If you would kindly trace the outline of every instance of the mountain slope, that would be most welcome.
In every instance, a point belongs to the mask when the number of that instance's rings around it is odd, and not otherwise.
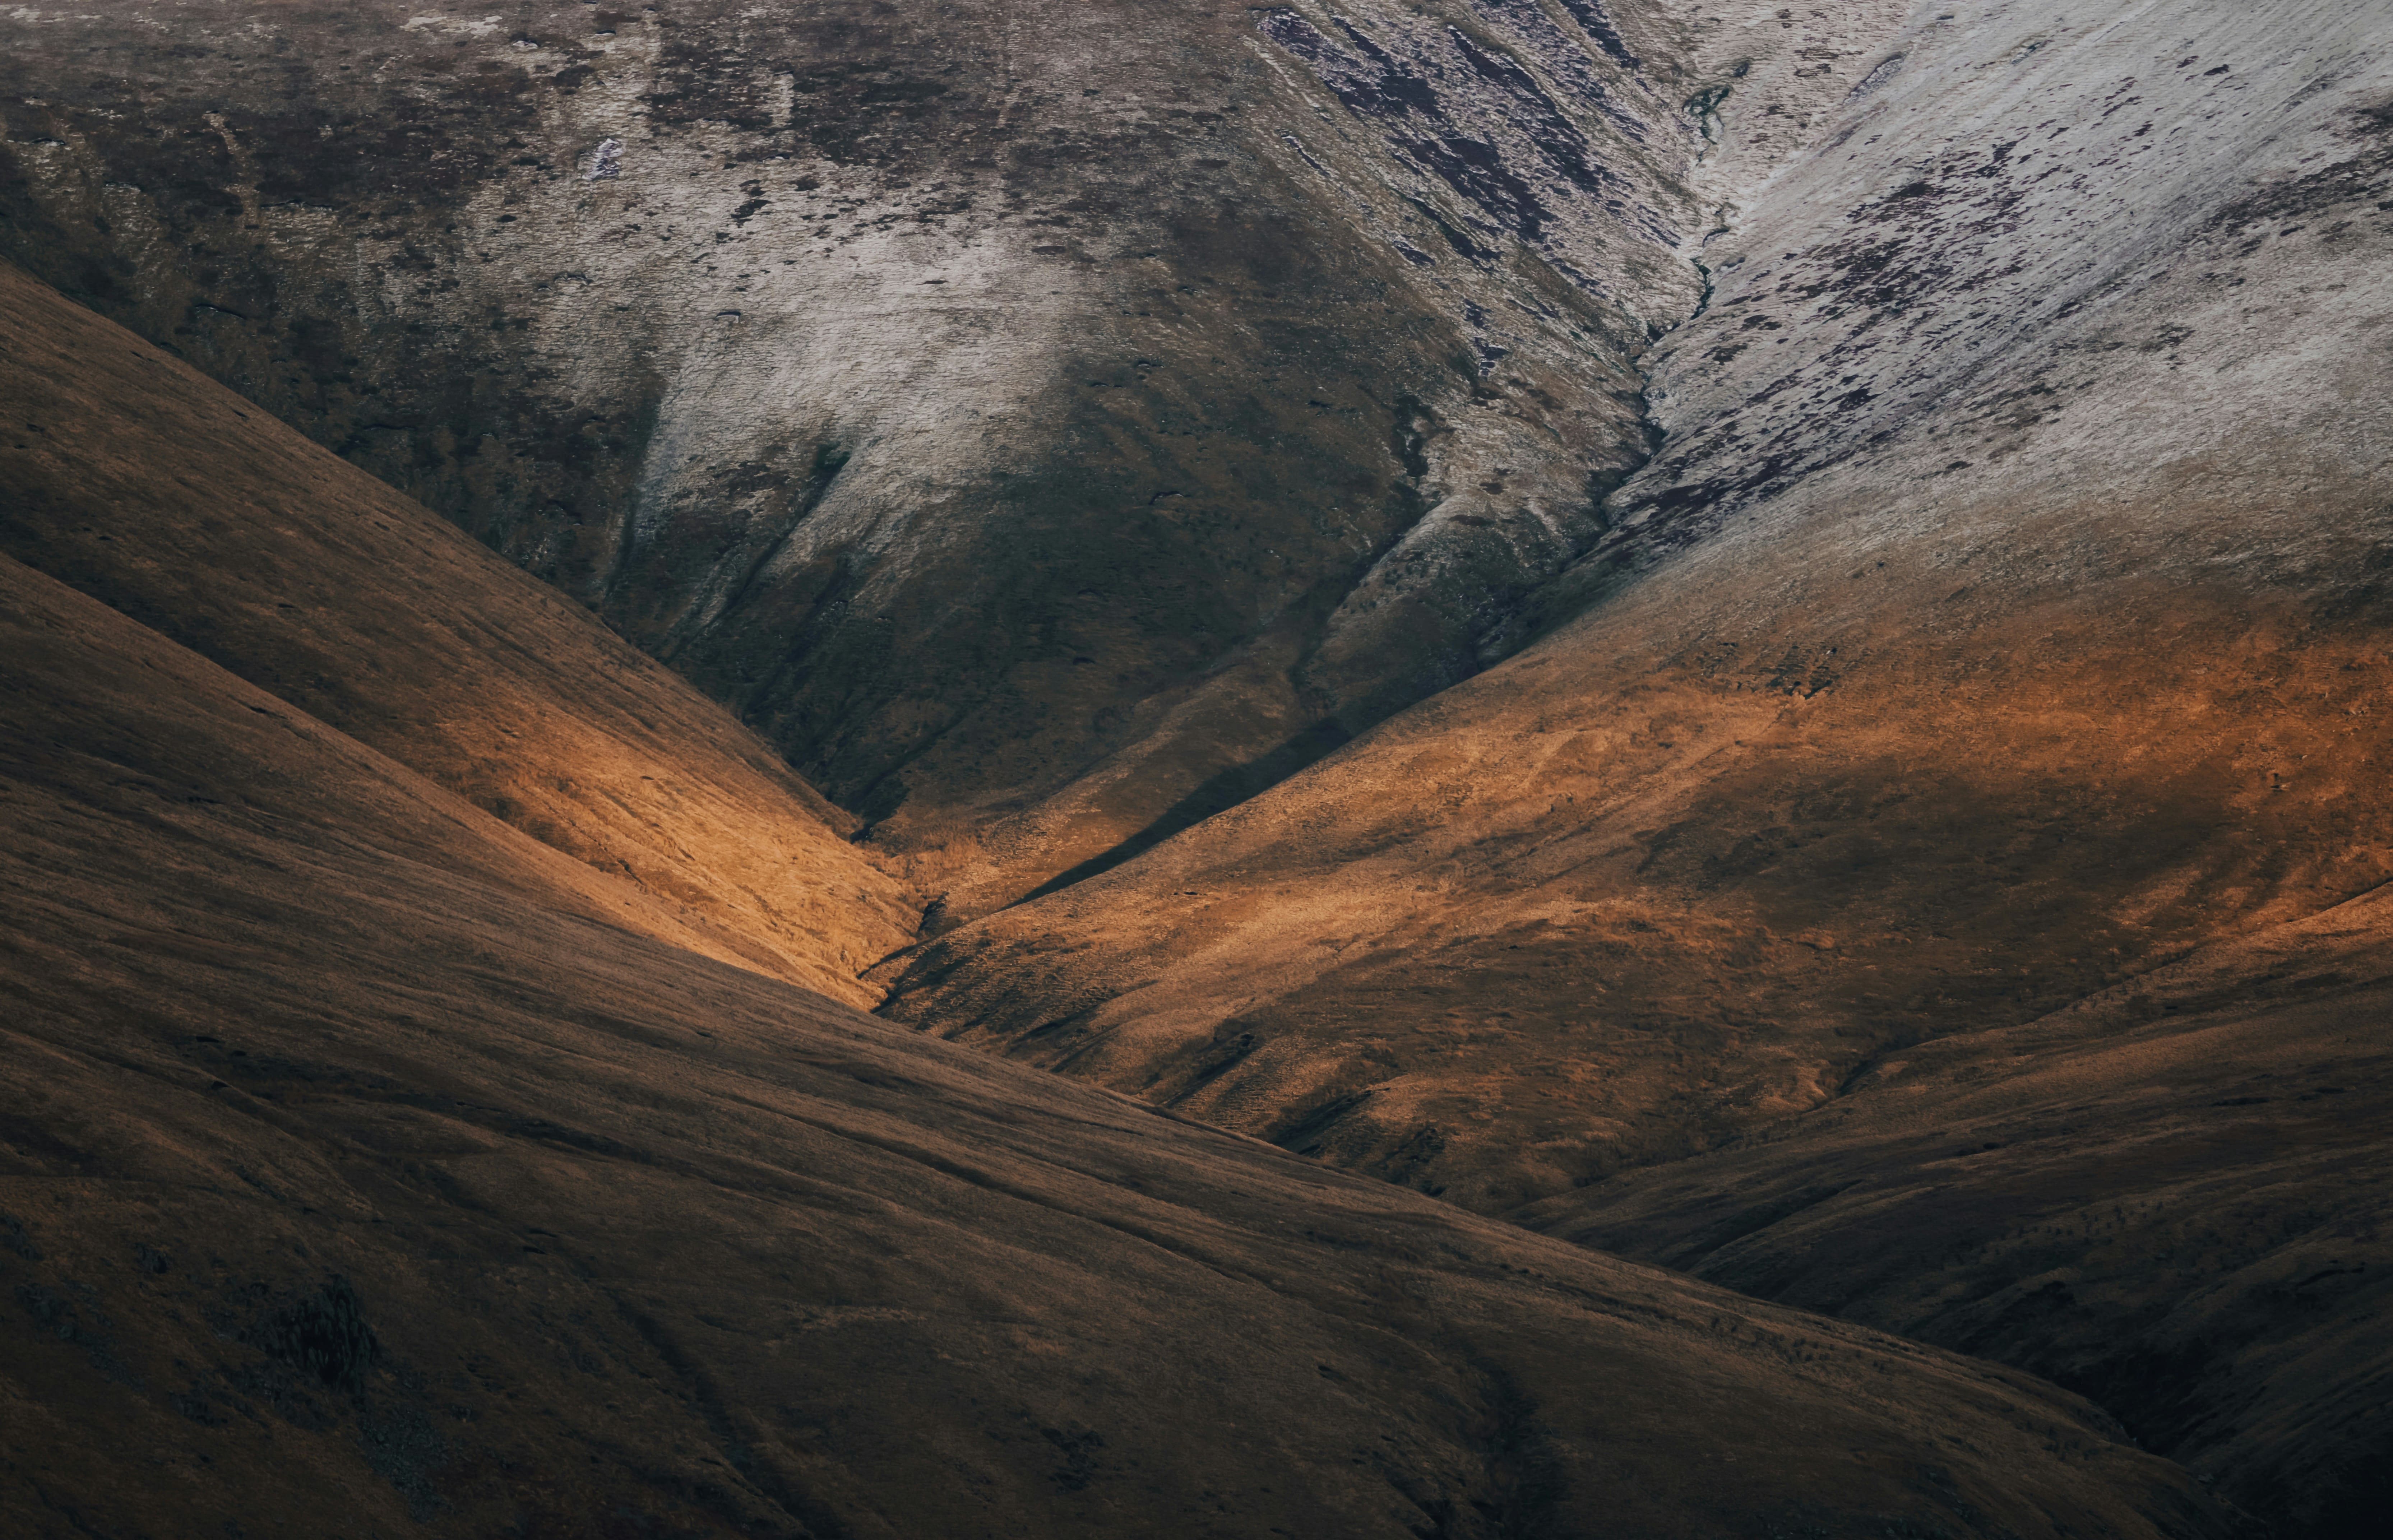
[[[857,824],[794,777],[769,749],[677,679],[422,508],[242,404],[236,396],[14,270],[0,266],[0,394],[14,413],[0,439],[0,550],[94,594],[562,851],[638,884],[660,936],[860,1004],[878,998],[855,974],[912,935],[920,902],[843,839]]]
[[[2393,875],[2385,710],[2393,521],[2391,64],[2367,7],[2130,7],[2090,22],[2029,3],[1919,15],[1807,151],[1780,159],[1730,145],[1713,189],[1738,211],[1705,252],[1717,278],[1708,307],[1648,360],[1667,442],[1604,505],[1613,528],[1518,618],[1528,650],[1398,717],[1305,774],[1097,879],[971,924],[884,966],[896,1017],[1499,1213],[1693,1263],[1724,1243],[1655,1206],[1719,1216],[1772,1156],[1669,1172],[1665,1163],[1793,1129],[1925,1041],[2020,1026],[2188,956],[2336,908]],[[2281,1517],[2309,1470],[2368,1468],[2379,1444],[2319,1364],[2376,1361],[2365,1295],[2279,1324],[2311,1369],[2249,1379],[2233,1332],[2186,1334],[2138,1305],[1972,1336],[1958,1305],[1984,1282],[1962,1258],[1912,1250],[1861,1311],[2133,1395],[2114,1408]],[[2116,1070],[2185,1148],[2206,1226],[2271,1181],[2281,1125],[2215,1110],[2206,1038],[2184,1036]],[[2157,1243],[2124,1262],[2123,1300],[2235,1283],[2253,1253],[2170,1259]],[[1876,1145],[1871,1181],[1924,1194],[1952,1147],[1928,1137]],[[2376,1168],[2321,1156],[2320,1213],[2373,1214]],[[2027,1176],[1969,1219],[1973,1235],[2044,1224],[2046,1194]],[[2364,1147],[2382,1127],[2373,1092],[2316,1116]],[[1787,1246],[1876,1244],[1831,1205]],[[2383,1040],[2363,1004],[2315,1026]],[[2081,1051],[2057,1038],[2003,1073]],[[2260,1256],[2299,1256],[2298,1235],[2272,1233]]]
[[[0,16],[0,254],[185,357],[550,580],[736,710],[917,873],[948,924],[1135,849],[1235,802],[1501,653],[1512,607],[1598,538],[1594,501],[1647,452],[1639,353],[1701,302],[1701,274],[1678,251],[1710,221],[1686,180],[1706,144],[1688,59],[1717,19],[1680,4],[1442,0],[1424,6],[833,5],[797,11],[702,0],[651,6],[373,4],[176,7],[170,56],[142,7]],[[1896,9],[1879,3],[1754,32],[1746,82],[1835,97]]]
[[[1690,1535],[1786,1522],[1821,1533],[2224,1534],[2220,1516],[2177,1468],[2111,1440],[2088,1407],[2026,1377],[1609,1259],[894,1028],[777,981],[667,946],[610,922],[629,888],[543,846],[91,599],[0,556],[1,1033],[0,1272],[11,1286],[0,1374],[0,1510],[11,1533],[319,1533],[333,1512],[348,1533],[1526,1533]]]
[[[287,9],[253,31],[194,26],[183,78],[169,78],[135,20],[20,12],[6,56],[7,248],[436,502],[740,711],[874,821],[870,838],[937,895],[931,939],[873,975],[909,1024],[1449,1200],[2026,1366],[2099,1398],[2284,1533],[2361,1533],[2383,1434],[2383,704],[2393,561],[2393,73],[2373,7],[2130,3],[2088,17],[2053,4],[666,14]],[[933,1256],[950,1270],[810,1302],[907,1312],[939,1425],[908,1424],[903,1451],[965,1451],[935,1473],[867,1446],[907,1414],[872,1403],[848,1421],[758,1368],[764,1263],[721,1298],[678,1255],[603,1301],[677,1380],[741,1488],[687,1463],[641,1482],[725,1513],[895,1527],[1118,1528],[1235,1495],[1234,1533],[1393,1525],[1428,1533],[2202,1524],[2164,1471],[2076,1442],[2039,1390],[1929,1355],[1963,1379],[1826,1409],[1708,1337],[1763,1308],[1699,1293],[1704,1351],[1728,1377],[1690,1390],[1682,1341],[1628,1369],[1526,1326],[1556,1316],[1552,1295],[1459,1290],[1447,1259],[1271,1232],[1268,1310],[1425,1332],[1426,1357],[1239,1380],[1248,1295],[1173,1318],[1171,1362],[1252,1390],[1223,1427],[1152,1475],[1170,1418],[1118,1368],[1098,1387],[1136,1429],[1145,1495],[1113,1509],[1087,1380],[1005,1401],[947,1303],[983,1285],[955,1233],[852,1228],[825,1255]],[[726,978],[655,946],[698,912],[620,943],[544,907],[614,915],[606,879],[493,855],[501,902],[412,878],[389,897],[391,846],[311,879],[307,912],[371,916],[345,962],[298,955],[292,912],[240,881],[254,830],[223,837],[177,923],[292,983],[294,999],[369,1000],[361,979],[421,977],[446,1021],[517,1023],[543,1084],[468,1031],[395,1069],[284,1044],[258,1086],[438,1115],[392,1181],[442,1185],[407,1243],[360,1251],[394,1276],[462,1213],[512,1210],[456,1172],[522,1142],[636,1166],[660,1095],[714,1046],[634,1064],[599,1051],[603,1023],[804,1013],[772,982]],[[25,888],[45,1031],[97,1058],[91,1001],[211,998],[190,977],[110,985],[94,939],[116,914],[185,903],[133,825],[44,822]],[[1315,1197],[1370,1191],[1013,1071],[889,1045],[976,1084],[1101,1108],[1154,1139],[1212,1225],[1250,1198],[1258,1234]],[[216,1326],[254,1355],[221,1362],[271,1412],[351,1297],[294,1272]],[[976,1194],[1019,1186],[1027,1113],[983,1125],[909,1090],[880,1147],[934,1151]],[[396,1494],[467,1509],[377,1408],[432,1381],[419,1340],[347,1403],[324,1471],[355,1434]],[[70,1168],[110,1091],[59,1058],[22,1158]],[[615,1501],[553,1475],[582,1444],[492,1456],[487,1509]],[[1504,1269],[1610,1265],[1393,1191],[1352,1200],[1523,1248]],[[774,1229],[658,1188],[647,1254]],[[137,1372],[58,1282],[20,1299],[102,1377]],[[778,1069],[704,1080],[673,1139],[705,1142],[736,1107],[781,1107]],[[1340,1429],[1392,1427],[1389,1468],[1434,1484],[1314,1482],[1300,1498],[1264,1468],[1373,1469]],[[129,795],[110,771],[25,773],[42,798]],[[1077,1187],[1047,1213],[1095,1214],[1106,1246],[1143,1219]],[[351,842],[394,814],[347,804],[325,825]],[[2018,1438],[2095,1451],[2081,1482]],[[511,1343],[562,1340],[473,1295]],[[1768,1469],[1699,1466],[1690,1450],[1768,1450]],[[1093,1298],[1089,1320],[1152,1323],[1143,1299]],[[414,1024],[374,1016],[353,1040],[381,1055]],[[1109,1364],[1156,1358],[1152,1335],[1105,1337]],[[1077,1112],[1059,1157],[1121,1129]],[[1328,1387],[1371,1386],[1368,1406],[1314,1415]],[[1601,1423],[1586,1388],[1628,1387],[1622,1419]]]
[[[2381,889],[2311,918],[2223,943],[2033,1023],[1919,1044],[1870,1065],[1838,1099],[1710,1154],[1613,1179],[1589,1202],[1550,1201],[1555,1229],[1580,1242],[1678,1266],[1744,1290],[2030,1368],[2089,1395],[2287,1533],[2335,1540],[2375,1533],[2393,1450],[2384,1383],[2393,1365],[2387,1299],[2393,1181],[2384,1132],[2393,1116],[2393,1048],[2385,1034],[2393,934]]]

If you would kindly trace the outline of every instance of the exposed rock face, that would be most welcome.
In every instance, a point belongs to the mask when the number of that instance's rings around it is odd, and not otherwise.
[[[2229,1518],[2179,1468],[2118,1441],[2093,1407],[2021,1375],[1607,1258],[900,1028],[658,939],[634,886],[540,843],[317,717],[8,555],[0,559],[0,1530],[24,1536],[133,1533],[366,1535],[538,1533],[835,1536],[1216,1534],[1689,1536],[1723,1533],[2222,1536]],[[399,505],[340,502],[351,473],[278,432],[257,431],[245,482],[186,486],[183,524],[122,526],[190,566],[173,581],[91,555],[19,508],[14,540],[113,576],[163,628],[255,644],[229,602],[270,535],[322,548]],[[9,433],[23,434],[27,349],[81,416],[39,424],[39,463],[216,420],[237,403],[88,317],[43,344],[46,306],[10,290]],[[620,651],[484,552],[412,530],[436,616],[470,590],[484,630],[445,656],[488,681],[538,677],[512,650],[539,638],[560,677],[606,673]],[[396,667],[299,685],[385,734],[419,709],[421,685]],[[419,668],[403,568],[362,587],[349,633]]]
[[[2262,1309],[2317,1265],[2387,1268],[2375,1164],[2281,1148],[2323,1118],[2370,1144],[2392,1097],[2373,997],[2314,985],[2320,1006],[2250,1076],[2314,1059],[2353,1102],[2238,1113],[2234,1070],[2205,1056],[2293,1028],[2261,970],[2204,1032],[2151,1030],[2076,1081],[2063,1063],[2101,1051],[2057,1011],[2188,955],[2334,910],[2393,875],[2385,687],[2393,628],[2383,573],[2393,557],[2393,83],[2381,20],[2365,7],[2138,7],[2093,21],[2023,4],[1918,14],[1795,156],[1739,143],[1733,89],[1714,192],[1738,212],[1705,249],[1714,295],[1650,360],[1665,445],[1606,504],[1615,528],[1518,618],[1536,646],[1403,715],[1301,777],[1094,881],[973,924],[889,966],[899,1016],[1462,1201],[2069,1376],[2256,1507],[2295,1526],[2373,1510],[2356,1485],[2383,1465],[2382,1429],[2356,1413],[2386,1362],[2370,1292]],[[2026,1090],[2019,1117],[2080,1145],[2071,1177],[2030,1153],[1994,1163],[1941,1246],[1902,1247],[1881,1280],[1856,1284],[1829,1258],[1873,1255],[1901,1206],[1947,1192],[1945,1123],[1992,1066],[2137,1099],[2135,1134],[2090,1131],[2082,1096]],[[1925,1040],[2007,1029],[2014,1058],[1956,1057],[1909,1131],[1862,1150],[1833,1134],[1844,1101]],[[2078,1210],[2112,1185],[2168,1220],[2125,1241]],[[1741,1202],[1785,1141],[1785,1210]],[[2252,1213],[2291,1158],[2294,1217]],[[1725,1147],[1740,1152],[1630,1180],[1620,1174]],[[2171,1312],[2187,1290],[2216,1305],[2215,1319]],[[2373,909],[2347,912],[2382,956]]]
[[[1701,7],[1497,0],[1339,7],[965,5],[922,16],[854,3],[801,12],[729,4],[452,6],[391,3],[15,13],[0,58],[5,252],[442,511],[725,700],[948,895],[947,923],[1225,806],[1502,651],[1512,606],[1595,540],[1597,496],[1643,460],[1647,430],[1635,355],[1700,303],[1702,275],[1677,249],[1706,223],[1685,178],[1706,143],[1690,65]],[[1769,27],[1766,66],[1812,35]]]

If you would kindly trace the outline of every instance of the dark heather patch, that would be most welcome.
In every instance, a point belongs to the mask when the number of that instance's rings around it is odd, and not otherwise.
[[[362,1304],[347,1279],[335,1275],[318,1289],[269,1313],[250,1331],[249,1340],[271,1357],[307,1374],[331,1390],[355,1391],[362,1389],[367,1372],[382,1358],[379,1338],[365,1318]]]
[[[1632,71],[1641,70],[1641,59],[1631,51],[1607,13],[1602,0],[1562,0],[1563,7],[1605,53],[1622,66]]]
[[[33,1242],[23,1221],[12,1215],[0,1213],[0,1247],[28,1260],[41,1260],[44,1254]]]

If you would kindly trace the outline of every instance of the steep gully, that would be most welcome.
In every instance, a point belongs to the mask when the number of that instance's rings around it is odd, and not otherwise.
[[[1397,159],[1433,173],[1493,228],[1527,241],[1576,281],[1601,293],[1567,228],[1549,229],[1552,202],[1591,193],[1622,218],[1635,215],[1608,187],[1620,179],[1601,164],[1599,151],[1527,71],[1509,55],[1488,56],[1458,28],[1445,29],[1459,57],[1535,123],[1527,137],[1543,163],[1510,168],[1501,150],[1471,137],[1471,124],[1452,118],[1427,75],[1439,72],[1418,49],[1398,58],[1344,17],[1336,21],[1342,46],[1292,9],[1258,11],[1257,31],[1311,69],[1360,124],[1387,132]],[[1700,253],[1732,229],[1736,205],[1717,192],[1725,108],[1759,63],[1781,90],[1758,111],[1783,113],[1786,96],[1816,112],[1826,106],[1802,81],[1832,72],[1796,62],[1791,46],[1755,47],[1748,36],[1731,59],[1715,41],[1688,60],[1692,78],[1721,74],[1680,101],[1692,157],[1682,175],[1694,221],[1674,228],[1641,210],[1647,234],[1670,245],[1698,280],[1680,314],[1649,316],[1622,358],[1637,385],[1622,398],[1633,405],[1640,429],[1622,437],[1607,465],[1588,475],[1576,537],[1560,552],[1552,576],[1484,607],[1446,678],[1453,685],[1514,654],[1602,598],[1572,572],[1616,522],[1608,501],[1659,456],[1668,435],[1654,408],[1650,351],[1660,338],[1704,315],[1714,295],[1713,275]],[[1218,771],[1144,826],[1010,901],[1029,903],[1115,868],[1185,829],[1258,795],[1353,740],[1373,719],[1331,715],[1256,756]],[[1576,87],[1641,141],[1651,130],[1617,111],[1577,52],[1587,46],[1636,77],[1645,68],[1598,4],[1571,9],[1589,43],[1566,40],[1535,7],[1497,5],[1483,9],[1521,28],[1510,40],[1551,76]],[[1400,395],[1388,445],[1406,481],[1418,489],[1431,474],[1422,451],[1435,418],[1409,393]],[[1411,519],[1359,559],[1335,590],[1341,596],[1356,592],[1433,510],[1416,494]],[[1800,59],[1864,51],[1891,17],[1865,13],[1837,27],[1830,51],[1807,29]],[[1806,148],[1801,139],[1769,150],[1744,147],[1747,182],[1765,178],[1770,164]],[[1484,263],[1497,256],[1424,207],[1449,244],[1464,258]],[[1858,100],[1901,68],[1901,54],[1865,72],[1846,99]],[[1509,350],[1476,339],[1478,375],[1492,376]],[[960,919],[941,897],[926,912],[923,934],[935,934]],[[1293,672],[1301,675],[1327,637],[1317,630],[1301,646]],[[1306,154],[1306,163],[1327,178],[1329,171]]]
[[[1353,740],[1355,732],[1334,719],[1316,724],[1262,754],[1219,771],[1144,827],[1000,907],[1033,902],[1112,869],[1188,829],[1258,795]],[[1631,398],[1644,424],[1641,442],[1634,439],[1615,465],[1590,476],[1586,490],[1589,539],[1564,551],[1560,565],[1563,572],[1587,554],[1596,534],[1609,528],[1604,504],[1615,490],[1641,472],[1659,454],[1667,434],[1653,413],[1645,348],[1631,350],[1625,359],[1640,383]],[[1517,599],[1514,613],[1499,613],[1484,623],[1457,672],[1457,684],[1570,619],[1569,611],[1540,613],[1535,593]],[[1408,396],[1400,398],[1390,445],[1408,479],[1418,485],[1429,473],[1417,418],[1419,404]],[[1342,587],[1353,592],[1414,526],[1398,528],[1388,543],[1357,562]],[[1710,273],[1697,257],[1688,262],[1704,281],[1693,308],[1678,321],[1654,321],[1656,335],[1702,315],[1711,299]],[[935,933],[949,918],[943,900],[935,900],[924,918],[924,933]],[[1726,96],[1726,88],[1688,102],[1688,111],[1709,114]],[[1297,655],[1297,669],[1301,671],[1324,638],[1315,634]],[[1520,613],[1537,613],[1537,629],[1526,630],[1517,622]],[[869,973],[909,949],[900,947],[864,971]],[[1467,237],[1449,232],[1460,250],[1469,251]],[[1415,525],[1431,511],[1417,501]],[[1482,357],[1483,372],[1493,368],[1497,357]],[[1707,241],[1723,226],[1702,236]]]
[[[1814,142],[1800,136],[1818,117],[1824,137],[1832,106],[1859,101],[1902,68],[1900,52],[1872,64],[1850,88],[1814,59],[1868,54],[1902,12],[1881,5],[1835,19],[1807,17],[1801,37],[1708,37],[1691,50],[1683,79],[1706,80],[1678,104],[1687,124],[1686,211],[1700,217],[1669,230],[1648,214],[1648,234],[1665,240],[1697,280],[1679,314],[1642,318],[1643,333],[1624,353],[1639,431],[1623,436],[1609,465],[1588,476],[1577,537],[1562,551],[1552,574],[1480,616],[1447,683],[1460,683],[1567,622],[1668,546],[1628,559],[1608,550],[1600,585],[1576,570],[1618,522],[1613,496],[1662,455],[1669,434],[1654,407],[1653,347],[1661,338],[1705,315],[1715,294],[1714,275],[1701,253],[1734,229],[1738,196],[1752,197],[1777,166]],[[1474,70],[1545,123],[1528,137],[1547,159],[1523,177],[1445,113],[1417,51],[1407,60],[1393,56],[1350,20],[1339,20],[1343,48],[1292,9],[1258,11],[1257,31],[1305,63],[1362,124],[1389,129],[1397,156],[1432,171],[1484,218],[1536,244],[1562,270],[1589,286],[1564,231],[1550,232],[1535,185],[1558,179],[1582,192],[1602,192],[1611,175],[1593,160],[1596,150],[1519,63],[1480,53],[1467,34],[1449,27],[1450,38]],[[1217,771],[1144,826],[998,907],[1031,903],[1117,868],[1185,829],[1253,798],[1351,741],[1372,719],[1329,716],[1260,754]],[[1524,24],[1538,66],[1583,90],[1605,111],[1616,111],[1575,52],[1586,46],[1634,74],[1644,66],[1593,0],[1571,11],[1590,43],[1567,42],[1533,6],[1488,6],[1487,14]],[[1737,145],[1734,156],[1721,153],[1730,104],[1754,76],[1757,117],[1797,113],[1798,137]],[[1402,394],[1388,444],[1406,480],[1418,488],[1429,475],[1420,401]],[[1359,559],[1336,592],[1352,594],[1432,510],[1416,495],[1408,523]],[[1424,207],[1458,254],[1484,262],[1497,256]],[[931,899],[922,934],[932,935],[962,919],[943,897]],[[1508,350],[1480,340],[1478,374],[1491,375]],[[1325,637],[1315,631],[1300,648],[1294,672],[1301,673]],[[1641,141],[1649,132],[1631,118],[1617,123]],[[911,949],[902,946],[864,972],[874,972]],[[1605,205],[1624,216],[1629,213],[1615,196]]]

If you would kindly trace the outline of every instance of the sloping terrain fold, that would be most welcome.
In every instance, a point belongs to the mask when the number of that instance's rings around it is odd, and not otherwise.
[[[331,1514],[346,1533],[1700,1535],[1726,1533],[2225,1535],[2225,1515],[2174,1465],[2127,1446],[2090,1405],[2024,1376],[1616,1260],[887,1024],[765,974],[667,944],[632,881],[575,860],[89,595],[0,555],[0,1519],[11,1534],[320,1534]],[[111,398],[109,370],[72,352],[44,354],[89,409],[72,427],[103,444],[142,431],[133,415],[215,389],[180,375]],[[248,485],[186,489],[200,528],[281,529]],[[186,574],[197,592],[238,591],[230,566]],[[589,638],[555,659],[567,672],[610,656]],[[373,676],[358,674],[349,709],[373,723]]]
[[[662,937],[861,1005],[878,998],[855,975],[914,933],[921,902],[844,839],[857,827],[713,704],[540,583],[510,568],[444,522],[135,337],[0,265],[0,389],[13,414],[0,439],[0,550],[86,591],[560,850],[635,884]]]
[[[1301,775],[1101,876],[956,930],[883,964],[894,1017],[1525,1222],[2063,1376],[2290,1534],[2364,1533],[2387,1458],[2383,1137],[2387,1122],[2380,887],[2393,872],[2393,41],[2370,6],[2129,6],[2093,14],[2027,3],[1920,10],[1859,59],[1798,153],[1755,142],[1791,113],[1738,117],[1743,37],[1717,36],[1723,146],[1697,185],[1720,200],[1706,306],[1645,358],[1663,444],[1604,503],[1613,528],[1517,616],[1527,649],[1401,714]],[[2185,1001],[2163,985],[2173,966],[2282,947]]]

